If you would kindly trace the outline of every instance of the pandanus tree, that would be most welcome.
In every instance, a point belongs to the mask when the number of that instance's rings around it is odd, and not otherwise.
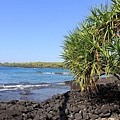
[[[65,36],[65,37],[62,56],[66,65],[71,71],[75,76],[76,81],[79,82],[82,91],[87,90],[93,91],[97,90],[96,87],[96,83],[102,74],[105,74],[106,76],[111,75],[113,75],[119,79],[120,79],[120,38],[119,34],[120,30],[120,0],[112,0],[112,2],[111,6],[105,5],[101,5],[99,9],[95,6],[92,10],[91,8],[91,15],[86,18],[84,22],[79,25],[74,31],[69,33],[69,35]]]

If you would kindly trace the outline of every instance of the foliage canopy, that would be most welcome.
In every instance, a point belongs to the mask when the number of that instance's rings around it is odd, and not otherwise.
[[[90,89],[95,90],[96,83],[102,74],[104,74],[108,76],[112,74],[113,75],[119,79],[120,79],[120,28],[120,0],[112,0],[110,6],[101,4],[100,8],[96,7],[96,6],[92,9],[90,11],[90,16],[86,17],[85,21],[79,24],[79,25],[74,31],[69,33],[69,35],[65,36],[65,38],[63,46],[63,51],[62,56],[66,65],[71,71],[75,75],[75,79],[80,83],[80,86],[82,91]]]

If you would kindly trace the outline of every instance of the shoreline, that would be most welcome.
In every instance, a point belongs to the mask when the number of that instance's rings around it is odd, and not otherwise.
[[[33,101],[25,101],[27,100],[21,101],[17,100],[13,100],[9,102],[0,102],[0,120],[17,120],[15,119],[22,120],[119,120],[120,116],[120,90],[118,90],[117,85],[114,83],[108,83],[104,84],[99,84],[99,89],[100,93],[96,96],[96,95],[80,94],[80,90],[78,89],[74,89],[62,94],[59,94],[55,95],[41,103]],[[68,84],[68,83],[69,82],[65,83]]]

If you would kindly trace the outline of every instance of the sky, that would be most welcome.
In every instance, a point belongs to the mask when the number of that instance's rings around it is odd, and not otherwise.
[[[8,62],[39,62],[37,61],[46,62],[62,62],[63,60],[60,56],[63,50],[61,46],[63,46],[64,38],[65,35],[68,35],[69,31],[73,31],[75,29],[78,24],[84,20],[86,16],[90,15],[89,9],[95,5],[99,6],[102,3],[106,3],[110,4],[110,0],[0,0],[0,61],[1,63]]]

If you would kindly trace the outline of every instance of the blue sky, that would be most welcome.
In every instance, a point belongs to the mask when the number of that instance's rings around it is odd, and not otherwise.
[[[63,61],[60,56],[60,55],[62,51],[62,47],[64,39],[64,35],[68,35],[68,31],[70,30],[71,31],[77,26],[79,22],[83,21],[88,14],[89,16],[89,11],[90,7],[95,5],[95,4],[99,6],[102,3],[108,2],[109,5],[110,1],[111,0],[0,0],[0,62],[35,62],[39,61],[44,62],[54,62]]]

